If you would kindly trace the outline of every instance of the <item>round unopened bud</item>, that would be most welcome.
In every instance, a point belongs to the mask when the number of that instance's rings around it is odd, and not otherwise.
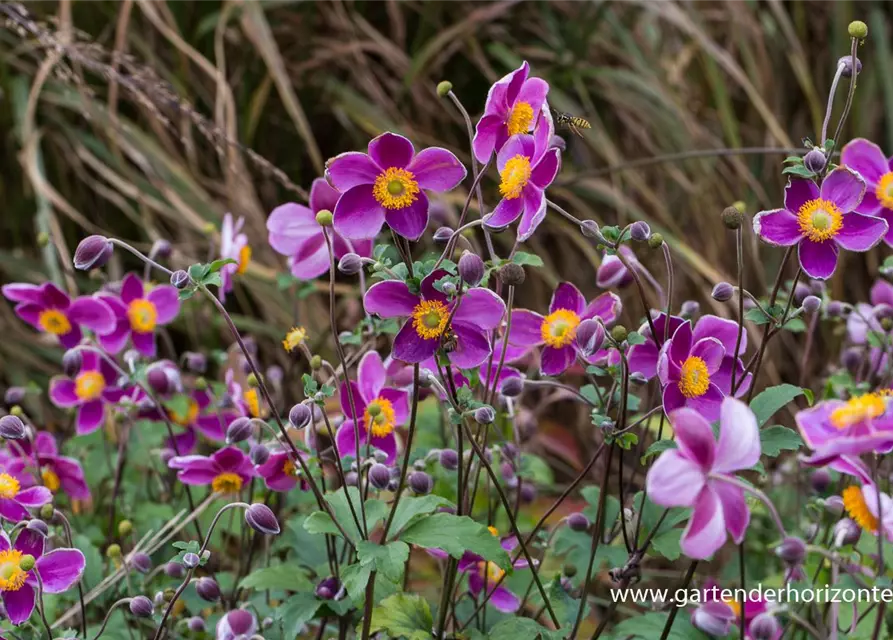
[[[741,211],[736,206],[730,206],[723,209],[721,216],[724,226],[731,230],[739,229],[743,223],[744,217]]]
[[[331,226],[333,221],[333,214],[330,210],[322,209],[317,212],[315,217],[316,221],[320,226],[327,227]]]
[[[598,224],[592,220],[583,220],[580,225],[581,234],[586,237],[596,239],[601,239],[602,237]]]
[[[433,480],[430,475],[423,471],[413,471],[408,478],[408,485],[413,492],[418,495],[425,495],[431,492],[433,485]]]
[[[663,236],[659,233],[653,233],[648,240],[648,244],[650,248],[654,249],[658,249],[663,245],[664,241]]]
[[[180,290],[186,288],[190,282],[190,277],[185,270],[175,270],[170,277],[170,284]]]
[[[152,568],[152,563],[149,554],[138,552],[130,555],[130,565],[140,573],[148,573]]]
[[[614,341],[618,343],[622,343],[628,337],[628,332],[626,328],[622,325],[615,325],[611,330],[611,336]]]
[[[575,340],[583,358],[590,358],[596,354],[602,347],[606,336],[603,324],[593,319],[589,319],[579,323],[575,336]]]
[[[200,577],[195,584],[196,593],[204,600],[210,602],[215,602],[221,597],[221,591],[219,585],[213,578],[207,577]]]
[[[302,429],[308,425],[312,418],[312,410],[304,404],[300,403],[293,406],[289,412],[289,422],[297,429]]]
[[[567,517],[567,521],[569,528],[575,531],[584,532],[588,530],[590,526],[590,521],[582,512],[576,512]]]
[[[21,440],[27,438],[27,433],[26,428],[23,422],[19,417],[12,415],[7,415],[0,418],[0,437],[7,440]]]
[[[850,347],[845,350],[842,355],[842,361],[843,365],[850,373],[855,374],[861,366],[863,360],[862,349],[858,347]]]
[[[336,599],[343,591],[342,583],[335,577],[328,577],[319,582],[314,592],[319,599],[328,600]]]
[[[824,508],[831,514],[836,517],[838,517],[844,512],[844,505],[841,497],[834,495],[822,501]]]
[[[167,373],[163,364],[153,364],[146,370],[146,380],[149,387],[158,395],[165,396],[173,391],[173,387],[172,382]]]
[[[491,424],[495,419],[496,415],[494,409],[489,406],[484,406],[477,408],[474,412],[474,418],[477,423],[482,425]]]
[[[829,317],[834,318],[838,318],[844,316],[844,307],[842,303],[835,300],[831,300],[826,306],[826,312]]]
[[[724,602],[720,601],[711,601],[705,603],[694,610],[691,615],[691,623],[695,628],[712,637],[724,637],[728,635],[736,616],[734,612],[730,606]]]
[[[442,293],[448,296],[453,296],[457,293],[458,289],[456,285],[452,282],[445,282],[441,285]]]
[[[803,159],[804,166],[809,170],[816,174],[821,172],[825,167],[827,160],[823,151],[818,148],[814,148],[807,152]]]
[[[851,518],[844,518],[835,523],[833,531],[833,539],[837,546],[850,545],[855,545],[861,536],[861,529]]]
[[[845,56],[840,58],[837,65],[842,67],[841,72],[842,77],[849,78],[853,76],[853,61],[852,56]],[[855,71],[857,75],[861,73],[862,69],[862,64],[860,59],[856,57],[855,64]]]
[[[173,578],[178,579],[182,578],[185,574],[185,569],[181,564],[174,562],[168,562],[164,568],[164,573],[169,577]]]
[[[319,370],[322,366],[322,358],[318,355],[313,355],[310,360],[310,365],[311,369],[315,371]]]
[[[278,535],[281,530],[279,523],[274,513],[269,507],[262,503],[253,503],[245,512],[245,521],[250,527],[259,532],[268,535]]]
[[[107,263],[113,252],[113,244],[106,237],[98,235],[91,235],[81,241],[76,249],[73,260],[75,269],[82,270],[88,270],[102,267]]]
[[[767,612],[757,614],[750,623],[748,630],[750,637],[754,640],[774,640],[780,636],[782,632],[781,626],[775,616]]]
[[[55,513],[55,509],[51,502],[42,506],[39,513],[41,519],[46,521],[50,521],[54,517]]]
[[[170,257],[172,253],[172,245],[167,239],[159,239],[154,242],[150,251],[150,257],[157,257],[165,259]]]
[[[814,491],[818,493],[822,493],[826,491],[830,485],[831,481],[831,476],[828,470],[824,468],[820,468],[815,470],[814,470],[810,476],[810,482]]]
[[[226,434],[226,440],[227,444],[232,444],[242,442],[248,439],[252,434],[253,430],[250,418],[242,416],[235,419],[228,426]]]
[[[793,565],[797,565],[801,564],[806,555],[806,544],[801,538],[790,536],[783,540],[781,544],[776,549],[776,555],[783,560],[786,564]]]
[[[152,617],[154,610],[154,604],[147,596],[140,595],[131,599],[128,606],[131,613],[135,616],[145,618]]]
[[[129,536],[133,529],[133,523],[129,520],[122,520],[118,525],[117,529],[119,536],[124,537]]]
[[[50,241],[50,237],[48,233],[44,231],[42,231],[37,234],[36,239],[36,243],[38,247],[42,248],[47,246]]]
[[[848,28],[848,34],[851,38],[862,39],[866,38],[868,34],[868,28],[866,23],[860,20],[856,20],[849,23]]]
[[[7,389],[4,395],[4,404],[7,406],[19,405],[23,402],[26,396],[26,392],[24,388],[19,386],[14,386]]]
[[[189,351],[183,354],[183,361],[185,362],[187,369],[195,373],[204,373],[207,369],[207,357],[203,354]]]
[[[72,378],[76,376],[80,370],[83,362],[83,357],[81,351],[77,349],[70,349],[63,354],[62,361],[62,369],[65,375]]]
[[[19,568],[24,571],[31,571],[34,567],[36,561],[35,556],[28,554],[22,556],[19,560]]]
[[[354,275],[360,272],[363,268],[363,262],[361,257],[355,253],[347,253],[339,259],[338,270],[342,273],[348,275]]]
[[[447,81],[442,81],[437,84],[436,91],[438,96],[442,98],[446,97],[452,90],[453,86],[451,82]]]
[[[15,405],[10,408],[10,415],[21,418],[25,415],[25,413],[21,406]]]
[[[49,530],[48,526],[44,521],[37,519],[31,519],[26,526],[26,528],[31,531],[35,531],[45,537],[49,536]]]
[[[122,554],[120,545],[113,543],[107,547],[106,553],[106,557],[114,559],[115,558],[119,558]]]
[[[651,234],[650,226],[645,221],[635,221],[630,228],[630,237],[634,240],[640,242],[644,242],[648,240]]]
[[[262,465],[270,458],[270,450],[264,444],[254,444],[249,451],[249,457],[254,465]]]
[[[537,493],[536,488],[531,482],[526,482],[521,485],[520,494],[520,499],[523,504],[529,504],[533,502],[536,498]]]
[[[499,390],[502,395],[507,398],[514,398],[520,396],[523,391],[524,386],[524,382],[522,378],[513,376],[505,379]]]
[[[680,315],[685,319],[692,319],[698,316],[700,310],[700,306],[698,302],[693,300],[685,300],[680,307]]]
[[[883,317],[880,321],[881,328],[885,331],[890,332],[893,327],[893,318],[887,317]]]
[[[358,484],[358,475],[356,471],[351,471],[346,473],[344,478],[344,482],[346,486],[352,486],[356,487]]]
[[[733,286],[727,282],[719,282],[714,287],[711,293],[711,297],[715,300],[721,302],[729,301],[733,297],[734,291]]]
[[[247,375],[246,380],[247,385],[251,388],[256,388],[259,386],[260,382],[259,378],[256,374],[252,372]]]
[[[368,472],[368,477],[369,481],[373,487],[379,490],[383,490],[387,488],[391,480],[391,475],[390,470],[385,464],[374,463]]]
[[[443,449],[440,453],[439,458],[440,464],[446,469],[452,471],[457,469],[459,462],[458,453],[452,449]]]
[[[433,235],[433,240],[437,243],[446,243],[451,239],[453,235],[453,231],[450,227],[442,226],[435,231]]]
[[[499,279],[505,284],[509,286],[520,286],[525,281],[526,275],[522,266],[514,263],[507,263],[498,270]]]
[[[805,298],[813,293],[810,286],[802,282],[798,282],[794,289],[793,294],[793,299],[794,303],[801,306]]]
[[[182,560],[185,567],[190,569],[199,566],[201,560],[198,554],[190,552],[185,554],[184,555]]]
[[[458,273],[462,279],[468,286],[473,287],[478,285],[484,277],[485,269],[484,263],[480,256],[471,252],[465,252],[460,258],[458,262]]]
[[[802,306],[805,312],[810,313],[816,313],[821,308],[822,300],[816,296],[811,295],[806,297],[803,301]]]
[[[187,628],[191,631],[199,633],[206,631],[206,625],[203,619],[197,616],[192,616],[187,621]]]

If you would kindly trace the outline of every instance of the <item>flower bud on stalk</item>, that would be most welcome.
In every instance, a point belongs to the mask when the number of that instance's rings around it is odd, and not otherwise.
[[[711,293],[711,297],[715,300],[721,302],[725,302],[731,299],[734,293],[734,289],[732,285],[726,282],[720,282],[715,285]]]
[[[309,424],[312,418],[312,410],[304,404],[299,403],[293,406],[289,413],[289,422],[297,429],[303,429]]]
[[[500,393],[507,398],[514,398],[520,396],[523,391],[524,383],[522,379],[517,377],[509,377],[501,384]]]
[[[131,599],[128,606],[130,611],[134,616],[139,617],[147,618],[152,616],[154,611],[154,604],[147,596],[140,595]]]
[[[77,375],[81,368],[83,360],[81,351],[77,349],[70,349],[63,354],[62,363],[62,370],[66,376],[73,378]]]
[[[485,266],[483,260],[476,254],[469,252],[465,252],[458,261],[458,272],[463,281],[470,287],[477,286],[483,278],[485,270]]]
[[[653,249],[657,249],[661,248],[664,242],[662,235],[658,233],[655,233],[650,236],[648,243],[649,247]]]
[[[567,521],[569,528],[573,530],[573,531],[584,532],[588,530],[590,525],[590,521],[583,513],[577,512],[568,516]]]
[[[453,86],[451,82],[447,81],[442,81],[437,84],[436,89],[437,95],[442,98],[446,97],[452,90]]]
[[[327,227],[331,226],[333,222],[333,215],[331,211],[326,209],[322,209],[316,213],[316,221],[320,226]]]
[[[820,310],[821,306],[821,300],[816,296],[810,295],[803,300],[802,307],[804,311],[811,314],[816,312]]]
[[[802,563],[806,555],[806,544],[802,539],[795,537],[786,537],[776,549],[776,553],[787,565],[798,565]]]
[[[685,319],[693,319],[698,316],[700,310],[700,306],[698,302],[693,300],[685,300],[680,307],[680,315]]]
[[[185,571],[184,567],[180,564],[176,562],[168,562],[164,568],[164,573],[169,577],[176,579],[181,579],[185,575]]]
[[[0,418],[0,437],[7,440],[21,440],[26,438],[27,434],[26,428],[23,422],[19,417],[12,415],[7,415]]]
[[[89,270],[102,267],[107,263],[113,252],[113,244],[105,237],[98,235],[91,235],[80,242],[75,252],[73,261],[75,269],[82,270]]]
[[[835,546],[854,545],[857,543],[861,535],[861,529],[851,518],[843,518],[836,523],[833,530],[833,538]]]
[[[825,167],[827,160],[823,151],[818,148],[814,148],[807,152],[803,159],[804,166],[809,170],[817,174],[821,172]]]
[[[9,407],[20,404],[24,401],[26,394],[24,387],[14,386],[7,389],[4,395],[4,404]]]
[[[621,343],[627,339],[628,333],[627,329],[622,325],[615,325],[611,330],[611,335],[613,340],[617,343]]]
[[[474,412],[474,418],[477,423],[482,425],[491,424],[495,419],[495,412],[493,408],[489,406],[484,406],[477,408]]]
[[[630,237],[634,240],[640,242],[645,242],[650,238],[651,232],[650,227],[645,221],[635,221],[630,228]]]
[[[439,458],[440,464],[446,469],[452,471],[458,468],[459,461],[457,452],[452,449],[443,449],[440,453]]]
[[[749,634],[753,640],[774,640],[781,635],[782,629],[776,617],[770,613],[764,612],[756,616],[751,622],[748,628]]]
[[[199,566],[200,562],[200,558],[196,553],[185,553],[182,560],[185,567],[191,569]],[[120,553],[120,547],[119,549],[119,555]]]
[[[600,239],[602,238],[598,224],[592,220],[583,220],[580,225],[581,234],[586,237],[596,239]]]
[[[221,597],[221,591],[219,585],[213,578],[207,577],[200,577],[195,584],[196,593],[204,600],[210,602],[215,602]]]
[[[512,263],[508,263],[501,267],[497,272],[500,279],[506,286],[519,286],[524,283],[526,276],[525,272],[522,266]]]
[[[354,253],[346,253],[339,261],[338,266],[338,270],[345,275],[354,275],[362,271],[363,267],[362,257]]]
[[[190,631],[197,632],[203,632],[207,629],[204,621],[201,617],[193,616],[187,620],[187,626]]]
[[[281,530],[277,518],[270,508],[261,503],[254,503],[245,511],[245,521],[250,527],[259,532],[268,535],[278,535]]]
[[[433,480],[430,475],[423,471],[415,471],[409,475],[408,484],[411,490],[418,495],[425,495],[431,492],[433,485]]]
[[[183,270],[178,270],[173,272],[170,278],[170,283],[176,288],[181,290],[188,286],[190,278],[187,272]]]
[[[736,206],[731,206],[723,209],[721,216],[723,224],[730,230],[735,230],[740,228],[744,219],[742,212]]]
[[[368,472],[369,481],[373,487],[379,490],[383,490],[387,488],[391,480],[391,475],[390,470],[385,464],[374,463]]]
[[[227,444],[232,444],[242,442],[248,439],[251,435],[253,430],[250,418],[244,416],[235,419],[228,426],[226,434],[226,440]]]
[[[449,241],[453,234],[453,230],[449,227],[444,226],[440,227],[434,232],[433,237],[434,242],[439,243],[445,243]]]
[[[145,553],[139,552],[130,555],[130,565],[140,573],[148,573],[152,568],[152,564],[150,556]]]
[[[844,56],[838,60],[838,66],[842,66],[841,75],[845,78],[850,78],[853,74],[853,65],[852,56]],[[856,67],[856,75],[860,74],[862,70],[862,64],[859,58],[857,56],[855,65]]]
[[[263,465],[270,457],[270,451],[264,444],[254,444],[249,451],[249,457],[254,465]]]
[[[583,320],[578,326],[575,337],[577,345],[580,349],[581,353],[585,358],[589,358],[595,355],[603,345],[605,338],[605,331],[601,323],[593,319]]]

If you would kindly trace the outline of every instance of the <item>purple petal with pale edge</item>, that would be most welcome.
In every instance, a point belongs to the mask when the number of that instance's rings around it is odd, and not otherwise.
[[[702,470],[678,450],[667,450],[654,463],[646,477],[646,484],[649,498],[656,504],[667,507],[688,507],[692,505],[706,482],[706,476]]]
[[[333,210],[341,194],[334,188],[323,178],[315,178],[312,183],[308,203],[313,214],[324,209]]]
[[[795,422],[806,445],[812,449],[816,449],[839,436],[841,431],[830,425],[830,416],[833,411],[845,405],[844,401],[833,399],[828,401],[820,402],[813,407],[799,411],[795,415]]]
[[[511,108],[519,98],[520,93],[527,80],[529,73],[529,65],[525,59],[518,69],[503,78],[508,81],[505,91],[505,102]]]
[[[876,184],[884,174],[889,171],[887,159],[878,145],[863,138],[853,139],[842,148],[840,163],[856,171],[869,183]]]
[[[395,432],[392,432],[382,437],[371,436],[370,443],[372,447],[379,449],[384,452],[387,456],[385,463],[389,465],[395,463],[397,456],[397,440]]]
[[[885,304],[893,308],[893,284],[891,284],[885,280],[879,279],[875,281],[875,282],[870,291],[870,300],[873,305],[878,305]]]
[[[581,317],[584,319],[588,319],[596,317],[600,318],[605,324],[609,326],[615,322],[622,309],[622,304],[619,296],[612,292],[606,292],[601,294],[590,303],[585,309]]]
[[[14,497],[18,503],[27,508],[34,508],[42,506],[52,501],[52,492],[44,486],[37,486],[21,491]]]
[[[560,164],[560,153],[558,149],[552,149],[547,151],[532,170],[530,180],[533,184],[541,189],[547,188],[554,180],[558,172]]]
[[[753,219],[753,227],[754,233],[767,243],[776,246],[792,246],[801,240],[802,233],[796,216],[785,208],[759,212]]]
[[[728,356],[733,354],[738,336],[738,324],[731,320],[712,315],[705,315],[698,320],[693,330],[693,340],[696,341],[706,337],[712,337],[718,339],[723,345]],[[746,350],[747,344],[747,332],[742,330],[739,352],[739,356]]]
[[[376,236],[380,231],[385,219],[385,212],[383,208],[375,199],[373,195],[373,188],[371,184],[360,184],[344,192],[338,201],[334,211],[333,222],[336,231],[349,239],[368,239]]]
[[[66,312],[68,319],[72,322],[85,326],[98,334],[108,333],[115,329],[116,323],[116,318],[110,307],[100,300],[86,295],[74,300]]]
[[[540,189],[533,185],[529,185],[524,191],[523,197],[524,203],[524,208],[518,228],[518,242],[524,242],[530,238],[544,219],[546,215],[546,207],[545,194]]]
[[[175,287],[167,285],[162,285],[153,289],[148,294],[147,299],[155,306],[157,313],[157,320],[158,324],[168,324],[177,316],[180,306],[177,289]]]
[[[518,134],[509,138],[497,155],[497,169],[501,175],[508,161],[516,156],[523,156],[529,159],[533,156],[535,146],[533,136],[526,134]]]
[[[713,466],[714,472],[727,473],[748,469],[756,465],[760,458],[761,448],[759,430],[756,418],[752,410],[743,401],[728,397],[722,401],[720,412],[720,433]]]
[[[422,280],[420,288],[422,298],[426,300],[436,300],[447,303],[447,296],[435,288],[435,283],[451,274],[443,269],[437,269],[429,274]]]
[[[864,215],[854,212],[843,215],[843,224],[838,234],[834,238],[837,243],[844,248],[851,251],[866,251],[876,246],[886,235],[888,231],[888,224],[883,218]]]
[[[693,559],[706,559],[712,556],[725,542],[727,537],[725,520],[723,515],[722,506],[718,496],[709,485],[704,487],[695,502],[693,512],[681,539],[681,547],[684,554]]]
[[[29,619],[35,607],[36,597],[34,588],[27,584],[16,591],[4,591],[0,594],[9,619],[12,624],[18,626]]]
[[[875,486],[871,484],[865,484],[862,488],[862,492],[866,505],[874,518],[882,517],[884,522],[887,523],[893,518],[893,498],[882,492],[878,492]],[[878,510],[878,504],[880,498],[880,513]]]
[[[396,423],[401,424],[405,423],[409,414],[409,392],[391,388],[385,388],[380,391],[380,396],[387,400],[391,403],[394,410]]]
[[[14,310],[18,317],[39,331],[43,331],[43,329],[39,322],[41,313],[45,310],[42,306],[31,303],[20,303],[15,306]]]
[[[339,398],[342,411],[348,418],[353,419],[361,420],[368,401],[364,399],[356,382],[350,381],[346,384],[341,384],[339,391]],[[353,405],[357,414],[355,417],[351,408],[351,395],[353,400]],[[375,396],[369,399],[373,400]]]
[[[562,282],[557,285],[550,302],[549,312],[553,313],[558,310],[562,309],[571,311],[581,316],[586,306],[586,300],[577,288],[569,282]]]
[[[710,486],[717,496],[722,506],[723,518],[727,529],[735,543],[739,544],[743,541],[750,519],[750,514],[743,489],[726,482],[714,480],[710,482]]]
[[[343,193],[359,185],[372,185],[383,170],[367,154],[359,152],[345,152],[328,161],[326,169],[326,176],[333,187]]]
[[[68,378],[58,376],[51,379],[49,389],[49,397],[55,406],[62,408],[77,406],[81,402],[76,393],[76,383],[72,380]]]
[[[826,175],[821,187],[821,197],[835,203],[843,213],[852,211],[861,201],[866,189],[865,182],[858,173],[846,167],[838,167]]]
[[[721,405],[724,395],[715,384],[711,381],[705,394],[701,396],[687,399],[685,404],[696,411],[709,421],[712,422],[719,419],[721,411]]]
[[[368,149],[369,155],[380,168],[385,169],[393,167],[405,168],[412,162],[415,152],[412,144],[406,137],[390,132],[385,132],[369,142]]]
[[[11,548],[11,544],[8,536],[4,530],[0,529],[0,551],[6,551]]]
[[[29,512],[22,506],[13,500],[5,498],[0,498],[0,518],[6,519],[12,522],[18,522],[22,520],[30,518]]]
[[[784,200],[785,209],[792,213],[796,214],[805,203],[820,197],[820,190],[812,180],[796,178],[790,178],[785,189]]]
[[[51,466],[60,478],[62,490],[73,499],[90,499],[90,490],[85,480],[83,470],[77,461],[69,458],[61,457],[55,459]]]
[[[330,255],[324,238],[321,234],[300,242],[290,261],[292,275],[303,280],[311,280],[327,272],[330,267]]]
[[[679,366],[687,359],[691,351],[693,333],[691,323],[687,321],[676,329],[667,349],[667,353],[672,364]]]
[[[676,441],[680,451],[697,465],[706,473],[714,466],[716,444],[710,423],[702,416],[690,408],[682,408],[668,415],[676,435]]]
[[[213,413],[207,415],[198,417],[194,425],[203,435],[212,440],[221,441],[225,440],[227,424],[227,420],[221,416]],[[184,452],[181,447],[180,453]]]
[[[363,356],[358,367],[358,380],[359,390],[362,397],[367,403],[378,397],[385,384],[387,374],[381,356],[375,351],[370,351]]]
[[[387,280],[371,285],[364,298],[364,307],[367,313],[376,314],[383,318],[388,318],[406,316],[411,316],[415,308],[421,301],[418,296],[410,292],[405,282],[394,280]]]
[[[638,344],[631,347],[628,354],[628,361],[631,372],[643,374],[647,379],[651,379],[656,375],[657,371],[658,349],[652,340],[642,344]]]
[[[336,442],[339,456],[342,458],[349,456],[356,457],[356,439],[354,422],[348,419],[341,425],[336,433]],[[361,433],[360,441],[362,446],[362,438],[363,434]]]
[[[890,210],[883,207],[874,190],[876,188],[871,185],[869,185],[864,195],[862,200],[857,207],[853,208],[855,212],[870,215],[881,216],[883,212],[890,212]]]
[[[131,336],[133,345],[139,352],[148,357],[153,357],[156,352],[155,334],[152,332],[143,333],[132,331]]]
[[[39,286],[25,283],[13,283],[1,286],[0,290],[5,297],[11,301],[16,302],[28,302],[42,306],[42,291]]]
[[[53,308],[62,310],[66,310],[70,304],[70,297],[57,286],[54,283],[48,282],[41,286],[41,300],[43,305],[49,308]]]
[[[818,243],[805,239],[800,244],[798,248],[799,261],[804,271],[809,277],[823,280],[829,278],[834,272],[837,264],[838,254],[838,247],[836,243],[831,241]]]
[[[561,348],[556,348],[549,346],[545,346],[542,351],[541,360],[541,370],[544,375],[555,376],[559,375],[571,366],[575,358],[575,351],[573,347],[569,345]]]
[[[41,456],[50,456],[59,454],[55,438],[52,434],[45,432],[39,432],[35,438],[34,448]]]
[[[845,474],[851,475],[860,479],[863,484],[871,484],[871,479],[870,472],[867,466],[858,457],[842,456],[827,466],[831,468]]]
[[[67,590],[79,580],[85,568],[85,557],[81,551],[76,549],[58,549],[48,553],[37,560],[36,566],[42,580],[45,592],[50,593],[61,593]]]
[[[711,337],[706,337],[694,343],[691,351],[691,355],[702,359],[706,365],[708,374],[714,374],[719,368],[725,354],[725,350],[722,344],[718,339]]]
[[[430,147],[423,150],[416,155],[407,167],[414,177],[420,188],[437,192],[449,191],[454,188],[464,180],[467,174],[466,169],[454,154],[442,148],[436,147]]]
[[[65,334],[58,336],[60,343],[65,347],[69,349],[77,346],[80,342],[82,337],[82,333],[78,326],[73,326],[71,331]]]
[[[510,331],[508,339],[511,345],[523,347],[529,347],[538,345],[543,343],[542,334],[542,327],[544,320],[543,316],[535,312],[523,308],[512,311]]]
[[[491,354],[490,344],[485,334],[477,327],[463,323],[454,321],[452,327],[457,338],[457,346],[449,355],[451,362],[462,370],[476,367],[483,363]]]
[[[511,199],[505,198],[501,199],[493,211],[484,218],[485,225],[494,229],[500,229],[507,226],[512,223],[521,215],[524,205],[524,199],[521,197]]]
[[[100,427],[102,423],[104,415],[104,406],[102,400],[93,400],[81,405],[77,412],[76,425],[76,430],[78,435],[85,435],[91,433]]]
[[[24,555],[30,555],[37,559],[41,558],[44,552],[46,539],[40,532],[29,529],[23,529],[16,538],[13,548],[19,551]]]
[[[520,598],[512,592],[503,584],[493,589],[489,601],[496,610],[505,613],[515,613],[520,607]]]
[[[128,273],[124,278],[122,282],[120,296],[122,301],[126,304],[128,304],[134,300],[143,298],[144,292],[143,285],[139,277],[132,273]]]
[[[598,287],[605,289],[625,286],[632,281],[632,276],[617,256],[611,255],[605,255],[602,260],[597,270],[597,276],[596,283]]]
[[[116,354],[124,348],[130,335],[130,326],[127,320],[118,320],[116,327],[111,333],[99,336],[98,340],[102,348],[111,354]]]
[[[385,221],[397,234],[414,241],[419,239],[426,230],[429,219],[429,200],[423,191],[415,195],[415,200],[407,207],[399,209],[384,209]]]
[[[505,304],[500,297],[490,290],[478,287],[468,290],[458,303],[458,307],[454,315],[454,320],[489,330],[495,328],[502,320],[505,313]]]
[[[473,151],[476,159],[483,164],[489,160],[494,151],[498,150],[497,145],[500,135],[504,131],[503,116],[495,114],[489,114],[483,116],[477,125],[472,143]]]
[[[239,449],[230,445],[216,452],[211,456],[211,460],[223,471],[233,471],[239,469],[243,464],[246,459],[246,455]]]
[[[429,357],[433,356],[436,351],[439,344],[439,339],[435,338],[430,340],[426,340],[420,337],[413,326],[412,321],[407,321],[400,330],[394,339],[393,348],[393,357],[408,363],[413,363],[421,362]]]
[[[517,102],[525,102],[531,106],[535,114],[540,113],[549,91],[549,86],[547,82],[540,78],[529,78],[522,85],[517,97]]]

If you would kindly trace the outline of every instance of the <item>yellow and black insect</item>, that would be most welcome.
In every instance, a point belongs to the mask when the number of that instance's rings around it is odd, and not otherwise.
[[[591,125],[588,120],[552,109],[553,117],[556,127],[568,129],[580,137],[584,137],[579,129],[591,129]]]
[[[447,328],[441,337],[440,345],[445,353],[450,353],[456,350],[458,343],[458,338],[454,331],[450,328]]]

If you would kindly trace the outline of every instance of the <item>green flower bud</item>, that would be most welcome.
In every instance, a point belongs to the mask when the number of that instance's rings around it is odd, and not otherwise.
[[[49,234],[46,232],[39,232],[36,238],[36,242],[39,247],[44,247],[48,245],[50,240]]]
[[[256,376],[253,372],[247,375],[246,381],[249,387],[253,388],[257,388],[259,386],[260,382],[257,375]]]
[[[21,557],[19,561],[19,568],[23,571],[29,571],[33,569],[36,561],[33,555],[27,554]]]
[[[50,503],[49,503],[42,506],[40,510],[40,518],[46,521],[50,520],[54,516],[55,510],[54,506]]]
[[[119,536],[124,537],[129,536],[133,529],[133,525],[131,521],[127,520],[122,520],[118,526],[118,532]]]
[[[207,380],[203,377],[199,377],[195,379],[194,384],[195,389],[199,391],[204,391],[208,389],[208,384]]]
[[[723,210],[722,217],[723,224],[730,230],[735,230],[740,228],[744,217],[741,211],[734,205]]]
[[[25,414],[23,409],[18,405],[14,405],[10,410],[10,415],[20,418],[24,417]]]
[[[648,242],[649,247],[653,249],[657,249],[661,247],[664,241],[662,235],[659,233],[653,233],[649,239]]]
[[[122,552],[120,545],[116,544],[112,544],[107,547],[106,553],[106,557],[114,559],[120,557]]]
[[[312,370],[319,370],[322,366],[322,358],[318,355],[314,355],[310,360],[310,365]]]
[[[851,22],[848,26],[848,32],[849,36],[860,40],[866,38],[868,34],[868,28],[865,22],[857,20]]]
[[[316,220],[318,224],[324,227],[331,226],[333,221],[333,215],[331,211],[324,209],[321,210],[316,213]]]
[[[614,340],[618,343],[620,343],[627,339],[628,333],[627,329],[622,325],[615,325],[611,330],[611,335]]]
[[[453,86],[451,82],[447,81],[442,81],[436,86],[437,95],[442,98],[446,97],[452,90]]]

